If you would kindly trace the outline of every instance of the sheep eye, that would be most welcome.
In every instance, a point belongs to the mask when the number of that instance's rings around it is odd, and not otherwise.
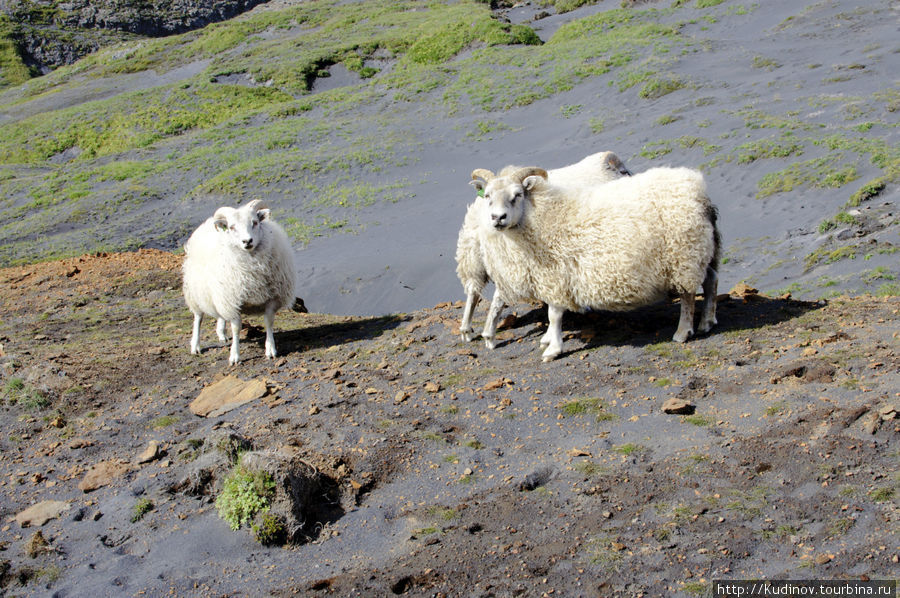
[[[255,228],[258,226],[258,222],[256,221],[255,220],[252,224],[252,227]]]
[[[233,231],[237,230],[236,229],[234,225],[229,225],[229,230]]]

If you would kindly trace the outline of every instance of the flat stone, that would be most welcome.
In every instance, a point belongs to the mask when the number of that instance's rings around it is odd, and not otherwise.
[[[129,472],[131,468],[126,462],[120,461],[105,461],[96,464],[89,469],[87,473],[78,486],[83,492],[87,493],[110,484],[117,478]]]
[[[153,461],[161,457],[165,453],[161,449],[160,442],[153,440],[148,442],[147,448],[137,457],[137,464],[145,464]]]
[[[190,404],[189,409],[193,414],[203,417],[215,417],[228,412],[249,402],[262,397],[267,393],[267,386],[262,380],[256,379],[248,381],[244,381],[234,376],[229,375],[223,379],[203,389],[196,399]]]
[[[676,397],[671,397],[665,401],[662,407],[663,412],[669,414],[688,415],[694,413],[696,407],[689,401]]]
[[[34,526],[42,526],[52,519],[57,518],[71,507],[67,501],[46,500],[31,506],[15,516],[16,522],[23,528]]]

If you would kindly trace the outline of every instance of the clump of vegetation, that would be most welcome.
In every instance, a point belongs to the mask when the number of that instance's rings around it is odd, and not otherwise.
[[[136,502],[132,508],[131,522],[135,523],[141,520],[144,516],[146,514],[154,509],[156,505],[149,499],[145,498]]]
[[[155,419],[150,422],[150,427],[154,429],[159,429],[171,426],[179,421],[178,417],[169,415],[171,416],[161,416]]]
[[[859,224],[859,220],[854,216],[843,211],[832,217],[821,222],[818,228],[819,232],[823,234],[838,227],[841,224],[851,225],[851,226]]]
[[[640,445],[633,443],[627,443],[614,447],[614,451],[623,455],[630,455],[643,450],[645,448]]]
[[[232,530],[236,530],[251,521],[257,513],[267,510],[275,493],[276,487],[275,481],[267,471],[251,471],[241,466],[237,466],[225,479],[222,492],[216,499],[215,504],[220,517],[228,523]]]
[[[282,516],[265,511],[257,514],[251,528],[255,540],[264,546],[275,546],[284,544],[287,539],[287,530]]]
[[[851,195],[847,206],[855,207],[859,206],[862,202],[867,201],[877,196],[886,188],[888,181],[888,177],[880,177],[864,185],[858,190]]]
[[[21,378],[15,377],[11,377],[3,387],[2,396],[10,405],[19,405],[29,410],[37,411],[48,408],[51,404],[51,399],[41,391],[32,387],[24,382]]]
[[[588,415],[593,415],[597,421],[607,421],[615,419],[615,415],[607,411],[601,398],[589,397],[587,398],[581,398],[566,402],[560,405],[560,411],[564,417],[568,417]]]

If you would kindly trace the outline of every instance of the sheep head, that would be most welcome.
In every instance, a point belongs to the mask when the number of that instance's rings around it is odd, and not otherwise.
[[[213,223],[217,231],[228,236],[230,242],[237,248],[250,252],[256,251],[264,244],[265,236],[261,223],[269,217],[270,211],[261,200],[254,200],[238,209],[227,207],[220,207],[213,216]]]
[[[517,168],[508,173],[504,172],[497,176],[491,176],[479,186],[480,181],[476,179],[472,184],[478,189],[483,191],[483,195],[487,201],[486,215],[490,219],[488,223],[493,229],[502,230],[516,226],[521,222],[525,209],[524,204],[534,186],[542,179],[546,180],[548,176],[546,170],[536,167]],[[477,173],[493,174],[488,171],[476,170],[473,174],[473,179]]]
[[[602,163],[605,168],[613,173],[613,177],[617,178],[620,176],[631,176],[632,174],[617,155],[614,152],[608,151],[602,153]]]

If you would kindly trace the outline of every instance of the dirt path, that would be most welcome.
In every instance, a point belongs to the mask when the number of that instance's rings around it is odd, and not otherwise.
[[[279,359],[264,360],[259,322],[247,327],[240,366],[227,367],[227,349],[217,345],[194,357],[187,352],[190,318],[180,299],[179,257],[145,250],[135,254],[94,256],[0,271],[0,373],[2,380],[0,491],[0,595],[257,595],[660,596],[702,595],[712,578],[875,579],[898,576],[897,466],[900,396],[898,298],[838,298],[823,304],[766,298],[746,291],[722,301],[714,334],[680,345],[670,342],[678,306],[663,305],[630,314],[567,316],[564,356],[542,365],[537,344],[545,314],[538,308],[518,305],[494,351],[458,340],[459,303],[380,319],[285,313],[276,320]],[[213,507],[227,469],[211,465],[225,438],[229,446],[280,449],[315,467],[322,481],[320,503],[309,515],[301,540],[286,547],[262,547],[246,529],[232,532]],[[264,381],[269,393],[218,417],[198,418],[187,408],[202,390],[227,375]],[[694,406],[690,415],[665,414],[662,403],[676,397]],[[53,512],[44,525],[23,511],[41,502]],[[216,337],[207,326],[204,347]],[[137,461],[156,442],[145,464]]]

